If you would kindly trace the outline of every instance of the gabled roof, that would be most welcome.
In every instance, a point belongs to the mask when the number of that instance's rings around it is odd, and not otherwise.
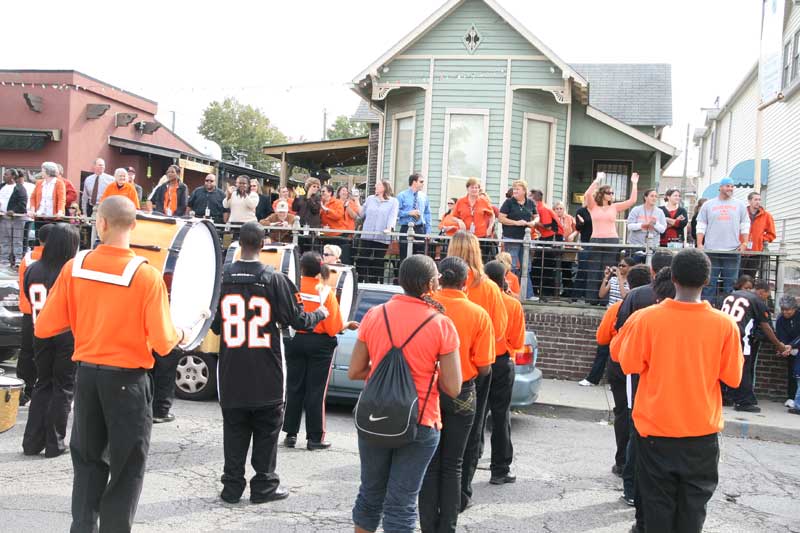
[[[353,84],[358,84],[369,75],[377,73],[379,68],[404,51],[467,0],[449,0],[396,44],[365,69],[353,80]],[[560,58],[548,47],[512,16],[494,0],[480,0],[485,4],[544,55],[553,63],[560,68],[565,78],[573,78],[576,83],[582,86],[587,86],[587,81],[567,63]]]
[[[572,64],[573,68],[585,76],[589,83],[589,104],[609,115],[629,125],[636,126],[666,126],[672,123],[671,65],[667,64]]]

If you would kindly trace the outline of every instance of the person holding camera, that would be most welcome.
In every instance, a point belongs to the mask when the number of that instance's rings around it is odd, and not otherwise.
[[[627,275],[629,268],[635,265],[637,262],[630,257],[624,257],[619,262],[617,266],[607,266],[604,271],[604,276],[598,294],[598,298],[603,299],[608,297],[608,306],[612,305],[616,302],[624,299],[630,289],[627,282]]]

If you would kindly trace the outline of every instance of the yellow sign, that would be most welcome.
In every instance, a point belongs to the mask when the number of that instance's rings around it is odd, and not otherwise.
[[[583,204],[584,198],[584,193],[573,193],[572,198],[572,203],[575,204]]]
[[[178,163],[180,167],[186,169],[208,174],[215,174],[217,170],[213,166],[189,160],[183,159],[179,159]]]

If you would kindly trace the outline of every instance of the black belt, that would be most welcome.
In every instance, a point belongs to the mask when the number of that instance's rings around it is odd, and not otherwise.
[[[128,368],[112,366],[96,364],[79,361],[77,364],[79,366],[92,369],[109,371],[131,373],[135,373],[144,372],[147,370],[143,368]]]

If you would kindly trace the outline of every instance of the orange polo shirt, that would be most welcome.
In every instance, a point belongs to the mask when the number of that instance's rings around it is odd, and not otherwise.
[[[611,353],[616,352],[624,374],[641,374],[633,411],[635,426],[640,435],[677,438],[710,435],[723,429],[720,381],[731,387],[738,387],[742,377],[743,357],[738,328],[731,317],[711,307],[708,302],[690,303],[667,299],[661,303],[638,311],[631,316],[611,343]]]
[[[38,316],[35,326],[35,336],[41,338],[51,337],[72,329],[75,345],[72,360],[125,368],[152,368],[154,363],[152,351],[165,356],[178,344],[181,336],[172,323],[166,286],[159,271],[148,264],[140,265],[127,287],[72,276],[75,258],[66,263],[49,294],[44,308]],[[83,269],[120,276],[134,255],[130,249],[101,245],[85,257]]]
[[[474,236],[481,238],[486,237],[489,230],[489,222],[493,218],[494,212],[490,203],[484,198],[479,196],[473,206],[470,206],[468,195],[459,199],[453,209],[453,215],[463,221],[468,231],[474,223]]]
[[[503,340],[498,343],[496,351],[499,355],[503,354],[507,352],[511,355],[521,351],[525,343],[525,318],[523,309],[519,300],[510,295],[505,293],[501,293],[502,298],[508,317],[508,321]]]
[[[514,296],[519,297],[521,292],[520,283],[518,277],[510,270],[506,273],[505,280],[508,285],[509,290]]]
[[[502,293],[499,287],[486,276],[476,284],[473,285],[474,279],[474,275],[470,269],[467,279],[467,295],[469,300],[477,304],[489,313],[495,334],[495,355],[502,355],[506,351],[498,352],[498,347],[504,339],[505,334],[508,323],[508,315],[502,297]]]
[[[455,219],[457,218],[452,214],[445,215],[440,222],[439,227],[440,231],[443,231],[443,228],[447,227],[451,227],[451,229],[445,231],[444,234],[448,236],[454,235],[459,229],[458,224]]]
[[[462,376],[462,382],[475,378],[478,374],[478,367],[488,366],[492,364],[493,360],[491,356],[495,352],[494,330],[488,313],[478,305],[468,300],[467,295],[462,291],[455,289],[442,289],[430,296],[445,308],[445,315],[450,318],[455,326],[459,339],[459,348]]]
[[[609,306],[604,314],[600,324],[596,332],[596,338],[597,344],[605,346],[610,344],[612,340],[617,333],[615,326],[619,310],[624,300],[618,300],[618,301]]]
[[[321,209],[320,215],[322,225],[334,229],[348,229],[345,219],[345,212],[343,204],[341,201],[335,198],[331,198],[325,206],[327,209]],[[342,233],[336,232],[325,232],[325,236],[338,236]]]
[[[122,187],[118,186],[115,181],[107,186],[100,201],[112,196],[118,195],[126,197],[133,202],[137,210],[140,209],[140,204],[137,192],[133,184],[127,182],[122,185]],[[177,206],[177,200],[175,204]]]
[[[24,275],[28,265],[27,258],[27,253],[20,262],[19,271],[19,310],[24,314],[32,315],[32,308],[29,300],[24,290]],[[31,251],[31,260],[37,260],[41,259],[44,246],[35,246]]]
[[[335,291],[331,290],[328,294],[324,304],[329,312],[329,316],[315,326],[312,333],[323,334],[334,337],[341,332],[344,327],[338,301],[335,295]],[[317,310],[320,305],[317,287],[321,282],[318,278],[301,276],[300,290],[304,311],[311,313]]]

